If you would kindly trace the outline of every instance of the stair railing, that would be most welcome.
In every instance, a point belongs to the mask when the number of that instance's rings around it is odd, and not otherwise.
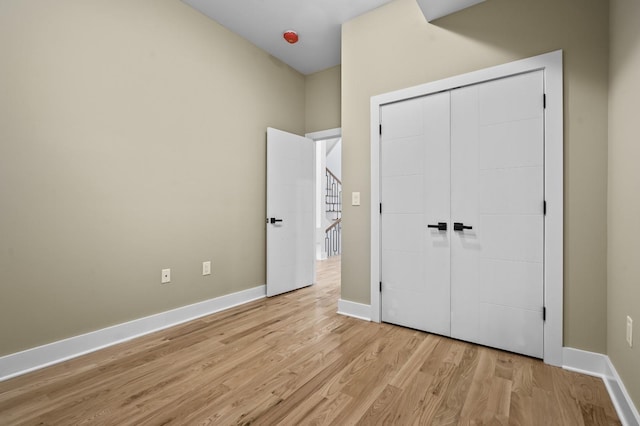
[[[331,225],[326,229],[325,234],[325,247],[328,258],[329,257],[341,254],[341,219],[338,219]]]
[[[328,257],[341,254],[341,219],[342,203],[341,199],[342,191],[342,182],[327,168],[325,173],[326,177],[326,186],[325,201],[327,217],[334,222],[325,230],[325,248]]]

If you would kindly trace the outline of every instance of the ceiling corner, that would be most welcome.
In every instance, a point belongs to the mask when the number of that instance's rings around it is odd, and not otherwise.
[[[428,22],[430,22],[434,20],[459,11],[485,1],[486,0],[416,0]]]

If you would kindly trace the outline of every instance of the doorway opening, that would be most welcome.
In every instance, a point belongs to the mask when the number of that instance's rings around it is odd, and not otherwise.
[[[342,140],[340,127],[323,131],[306,134],[307,138],[312,139],[316,145],[315,172],[316,181],[315,190],[315,254],[318,265],[330,261],[333,270],[340,272],[340,259],[342,248]]]

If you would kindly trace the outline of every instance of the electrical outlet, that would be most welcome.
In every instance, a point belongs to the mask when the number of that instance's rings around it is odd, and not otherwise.
[[[202,275],[210,275],[211,273],[211,261],[206,261],[202,263]]]
[[[162,269],[161,278],[161,284],[168,283],[171,281],[171,276],[170,278],[171,272],[171,270],[169,269]]]
[[[626,329],[626,340],[630,348],[631,346],[632,348],[633,341],[632,343],[633,335],[632,328],[633,322],[632,318],[629,316],[627,316]]]

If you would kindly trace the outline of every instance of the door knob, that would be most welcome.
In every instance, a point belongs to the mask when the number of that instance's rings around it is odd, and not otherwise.
[[[454,222],[454,231],[462,231],[465,229],[473,229],[472,226],[466,226],[462,223],[458,222]]]
[[[438,222],[438,224],[431,224],[426,226],[429,228],[435,228],[439,230],[440,231],[446,231],[447,229],[447,223],[445,222]]]
[[[283,219],[270,218],[269,223],[274,224],[278,222],[283,222]]]

